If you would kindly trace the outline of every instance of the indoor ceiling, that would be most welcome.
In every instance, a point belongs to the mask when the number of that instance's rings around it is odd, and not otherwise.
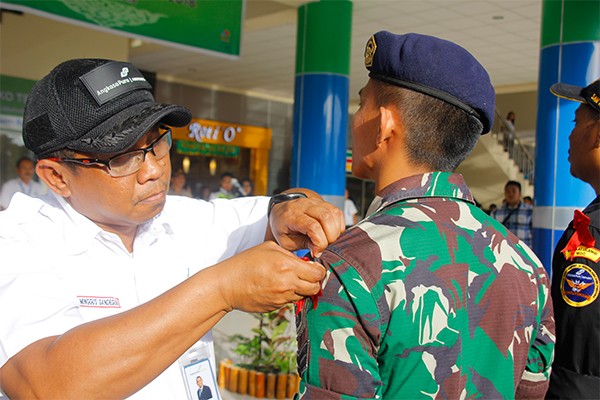
[[[364,44],[373,33],[380,30],[402,33],[414,32],[436,36],[456,42],[471,52],[486,67],[498,94],[537,89],[542,0],[353,0],[353,10],[350,79],[350,105],[357,103],[359,89],[366,83],[367,75],[363,62]],[[129,60],[142,69],[157,72],[161,79],[206,86],[292,102],[293,98],[296,45],[297,7],[307,2],[299,0],[247,0],[240,56],[234,60],[209,54],[204,54],[133,40]]]

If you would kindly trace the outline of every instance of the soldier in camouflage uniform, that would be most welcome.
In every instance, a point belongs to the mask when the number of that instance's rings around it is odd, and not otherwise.
[[[548,276],[534,253],[505,227],[478,208],[461,175],[451,173],[472,150],[480,134],[488,132],[493,120],[495,94],[486,71],[466,50],[450,42],[418,34],[396,35],[382,30],[368,41],[364,58],[371,77],[360,93],[361,104],[353,120],[353,175],[374,180],[380,204],[362,221],[345,232],[318,260],[328,269],[321,296],[305,302],[297,317],[299,371],[302,379],[299,396],[305,399],[342,399],[365,398],[404,399],[431,398],[542,398],[547,388],[554,347],[554,326]]]

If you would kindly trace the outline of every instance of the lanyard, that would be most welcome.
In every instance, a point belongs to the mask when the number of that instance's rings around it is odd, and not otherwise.
[[[510,218],[513,214],[515,212],[519,210],[520,209],[521,201],[516,208],[510,210],[510,212],[506,216],[501,223],[504,225],[508,222]],[[518,223],[518,220],[517,221]]]

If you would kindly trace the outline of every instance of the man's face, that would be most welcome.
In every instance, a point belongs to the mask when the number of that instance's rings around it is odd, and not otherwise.
[[[521,194],[519,189],[518,186],[514,185],[509,185],[507,186],[506,186],[504,191],[506,203],[510,206],[515,206],[520,202]]]
[[[198,387],[202,387],[203,385],[203,381],[202,377],[198,376],[196,379],[196,382]]]
[[[176,188],[182,188],[184,187],[186,183],[186,179],[184,175],[182,174],[178,174],[173,177],[173,186]]]
[[[76,166],[74,170],[63,168],[63,176],[70,189],[70,195],[66,198],[74,208],[106,230],[113,232],[125,228],[136,227],[140,224],[149,220],[158,214],[163,209],[168,189],[170,174],[170,158],[168,154],[161,159],[157,159],[152,152],[148,152],[140,170],[127,176],[113,178],[105,167],[97,166],[84,167]],[[146,147],[161,135],[155,130],[147,133],[129,150]],[[86,154],[79,154],[74,157],[90,157]],[[107,159],[113,155],[102,155],[103,159]]]
[[[595,179],[598,179],[598,172],[593,162],[594,154],[597,150],[598,133],[600,128],[600,120],[592,118],[595,111],[590,106],[582,105],[576,110],[574,119],[575,125],[569,137],[569,161],[571,165],[570,170],[571,175],[584,181],[590,183]]]
[[[34,174],[34,165],[31,161],[27,160],[22,160],[17,168],[17,174],[18,176],[23,182],[28,183],[30,182]]]
[[[250,182],[248,181],[244,181],[242,184],[242,189],[243,189],[245,193],[250,194],[252,191],[252,186]]]
[[[221,179],[221,187],[225,190],[229,192],[232,190],[232,178],[228,176],[226,176]]]
[[[371,178],[370,173],[373,163],[373,152],[377,149],[376,142],[377,135],[379,131],[380,117],[379,107],[376,103],[374,90],[375,83],[370,79],[366,85],[359,93],[360,97],[360,102],[359,107],[352,120],[353,155],[352,164],[352,169],[353,175],[360,178],[367,179]]]

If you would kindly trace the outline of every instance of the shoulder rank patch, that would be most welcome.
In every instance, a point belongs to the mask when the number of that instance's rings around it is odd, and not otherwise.
[[[564,253],[565,257],[567,260],[579,257],[588,259],[596,263],[600,260],[600,250],[596,248],[592,247],[588,247],[581,245],[576,248],[575,252],[567,250]]]
[[[562,276],[560,288],[563,299],[568,305],[575,307],[582,307],[590,304],[598,297],[599,289],[599,280],[595,271],[587,265],[575,263],[568,266],[565,270]]]

